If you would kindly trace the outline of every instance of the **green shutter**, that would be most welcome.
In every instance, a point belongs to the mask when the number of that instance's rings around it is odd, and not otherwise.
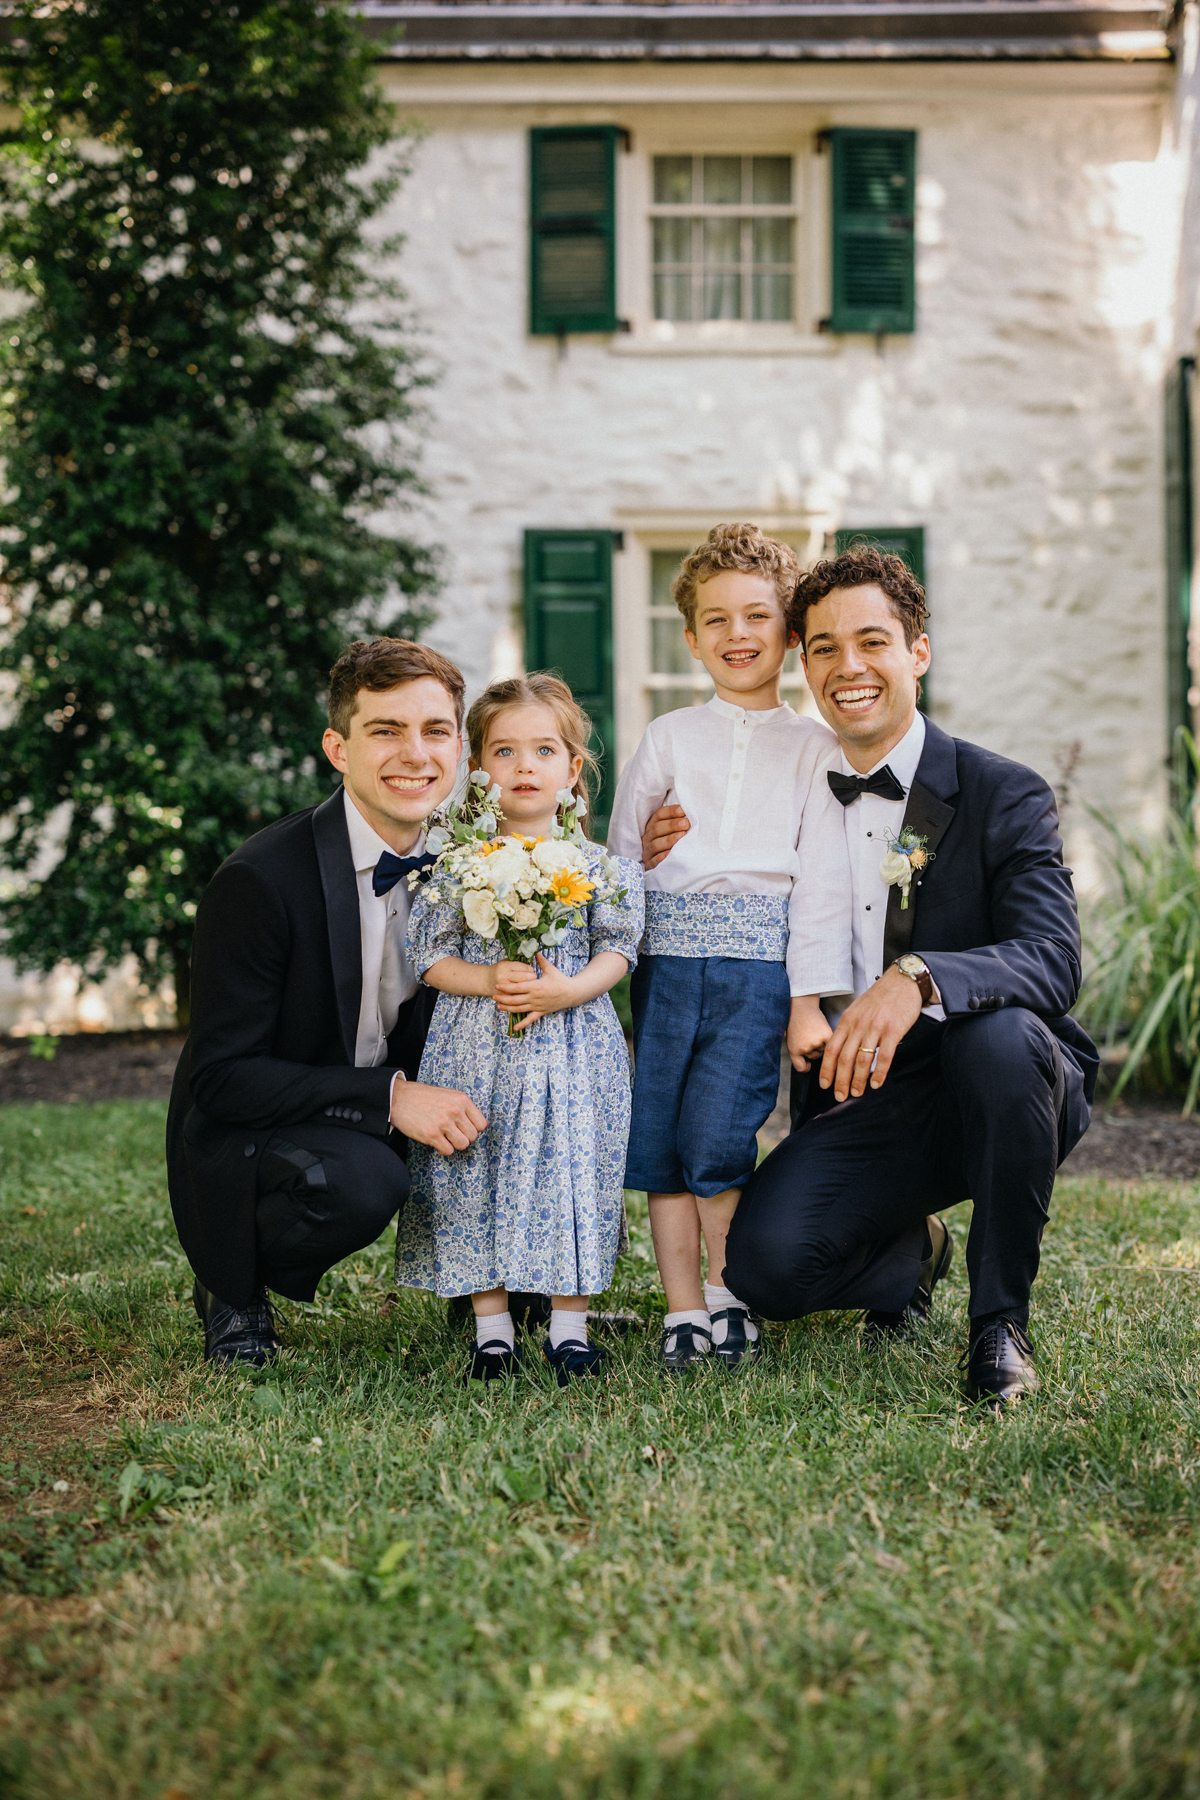
[[[915,328],[915,195],[916,135],[914,131],[836,128],[828,133],[832,154],[832,312],[827,327],[836,332],[877,333],[911,333]]]
[[[1168,605],[1167,622],[1169,747],[1173,752],[1177,730],[1191,724],[1192,710],[1188,698],[1193,679],[1189,664],[1189,638],[1194,547],[1192,483],[1192,431],[1191,408],[1194,365],[1192,358],[1182,358],[1170,372],[1166,385],[1165,458]]]
[[[900,557],[914,573],[921,584],[925,587],[925,563],[924,528],[919,526],[892,528],[854,528],[838,530],[835,537],[835,554],[840,555],[857,546],[866,545]],[[928,714],[930,701],[929,690],[929,674],[921,680],[918,704],[921,711]]]
[[[606,530],[528,530],[525,534],[524,610],[526,669],[560,673],[593,722],[592,747],[602,762],[602,787],[594,808],[593,831],[599,837],[607,827],[614,781],[615,731],[613,685],[612,592],[613,533]]]
[[[619,128],[613,126],[536,128],[530,132],[530,327],[532,334],[555,335],[571,332],[609,332],[618,328],[615,306],[615,151]]]

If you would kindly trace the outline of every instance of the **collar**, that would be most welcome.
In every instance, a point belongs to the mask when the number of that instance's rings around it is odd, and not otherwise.
[[[707,708],[715,712],[720,716],[739,724],[747,723],[756,726],[764,723],[777,721],[790,716],[795,716],[791,707],[785,702],[776,708],[764,710],[747,710],[725,701],[714,695],[706,704]]]
[[[381,855],[386,852],[395,854],[364,817],[344,788],[345,812],[352,860],[356,874],[374,869]],[[408,854],[417,855],[423,853],[425,842],[425,834],[423,829],[416,843]]]
[[[915,779],[925,742],[926,726],[924,715],[917,710],[913,721],[905,735],[887,755],[865,772],[869,776],[886,764],[906,791],[910,790]],[[860,774],[849,762],[843,749],[841,756],[842,773],[852,775]]]

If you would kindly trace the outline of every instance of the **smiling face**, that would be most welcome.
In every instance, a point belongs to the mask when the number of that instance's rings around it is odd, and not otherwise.
[[[417,840],[426,817],[453,791],[462,745],[453,699],[440,682],[431,677],[421,677],[382,692],[360,689],[347,737],[330,728],[324,733],[323,746],[331,763],[340,771],[352,801],[386,844],[403,855]]]
[[[832,590],[824,599],[809,608],[806,615],[804,660],[808,683],[823,716],[837,734],[853,767],[863,774],[876,766],[907,732],[915,716],[918,680],[930,665],[929,639],[923,632],[910,647],[906,645],[903,625],[886,593],[874,584]]]
[[[498,804],[504,815],[503,828],[510,833],[534,836],[548,835],[556,821],[559,790],[573,788],[582,767],[583,758],[568,751],[551,708],[541,704],[524,704],[505,708],[492,719],[484,741],[482,765],[502,791]]]
[[[786,654],[799,640],[788,628],[774,584],[763,576],[737,570],[722,570],[698,585],[693,625],[684,632],[692,654],[712,676],[719,698],[753,711],[769,709],[780,704],[778,682]]]

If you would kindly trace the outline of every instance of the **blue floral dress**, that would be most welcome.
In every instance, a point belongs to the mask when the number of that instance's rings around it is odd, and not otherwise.
[[[455,1296],[497,1288],[546,1294],[581,1295],[603,1291],[611,1282],[623,1223],[623,1177],[630,1117],[630,1071],[627,1047],[609,995],[544,1017],[509,1039],[506,1020],[490,997],[439,995],[419,1070],[421,1081],[459,1089],[472,1099],[490,1123],[470,1148],[447,1157],[414,1142],[410,1147],[411,1192],[397,1228],[396,1283]],[[640,866],[619,859],[624,901],[584,908],[585,925],[571,927],[550,958],[565,975],[576,975],[601,951],[615,951],[633,965],[645,922]],[[481,965],[503,960],[500,944],[467,931],[457,910],[422,888],[414,901],[408,929],[408,956],[417,975],[448,955]]]

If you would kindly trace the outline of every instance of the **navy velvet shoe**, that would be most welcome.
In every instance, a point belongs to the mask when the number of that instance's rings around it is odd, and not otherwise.
[[[465,1385],[478,1380],[489,1382],[511,1376],[517,1372],[520,1362],[519,1353],[500,1340],[485,1340],[482,1344],[477,1341],[472,1345],[470,1362],[463,1379]]]

